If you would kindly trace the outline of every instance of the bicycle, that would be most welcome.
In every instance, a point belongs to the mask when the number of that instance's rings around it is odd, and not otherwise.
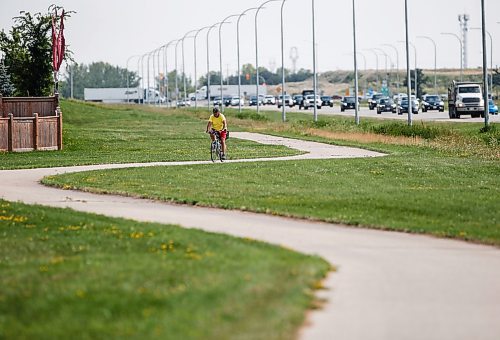
[[[212,162],[214,162],[218,159],[222,162],[224,161],[223,157],[222,146],[220,139],[220,135],[219,131],[213,130],[213,134],[215,138],[215,140],[211,142],[211,146],[210,150],[211,158]]]

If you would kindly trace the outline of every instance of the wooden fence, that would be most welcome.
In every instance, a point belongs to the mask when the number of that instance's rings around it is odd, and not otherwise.
[[[62,150],[62,113],[58,106],[58,97],[4,97],[0,96],[0,151],[9,151],[56,150]]]

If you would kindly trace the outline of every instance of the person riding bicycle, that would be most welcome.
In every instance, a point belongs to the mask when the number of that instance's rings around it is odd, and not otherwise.
[[[215,132],[217,131],[219,134],[223,152],[222,159],[226,159],[226,149],[227,149],[226,145],[227,123],[225,116],[223,115],[217,107],[213,107],[213,113],[210,117],[207,123],[206,132],[209,133],[212,141],[215,141]]]

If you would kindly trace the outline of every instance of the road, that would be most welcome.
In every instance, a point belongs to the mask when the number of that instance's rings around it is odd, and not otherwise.
[[[360,339],[389,340],[414,339],[439,340],[500,339],[500,249],[492,247],[420,235],[381,231],[245,212],[169,204],[150,200],[108,195],[101,195],[44,187],[38,183],[42,177],[61,173],[101,169],[160,165],[173,166],[210,162],[175,162],[171,163],[120,164],[39,169],[7,170],[1,171],[0,197],[8,200],[58,207],[66,207],[81,211],[134,219],[140,221],[178,224],[184,227],[200,229],[243,237],[248,237],[291,248],[304,253],[320,255],[337,268],[325,281],[325,288],[317,294],[326,301],[324,308],[310,312],[300,334],[300,339],[329,339],[356,340]],[[233,132],[232,137],[270,144],[284,145],[308,152],[307,154],[280,158],[281,160],[356,157],[380,157],[384,155],[370,151],[250,133]],[[275,159],[234,160],[236,162],[274,161]]]

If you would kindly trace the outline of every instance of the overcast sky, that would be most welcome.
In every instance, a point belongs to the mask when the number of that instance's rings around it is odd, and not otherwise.
[[[265,1],[254,0],[174,0],[99,0],[73,1],[61,0],[56,4],[77,12],[66,22],[65,36],[77,62],[82,63],[101,61],[125,67],[127,59],[131,56],[148,52],[174,39],[182,38],[188,31],[212,25],[230,15],[239,14],[248,8],[257,7]],[[434,52],[431,42],[416,36],[423,35],[433,38],[437,45],[437,68],[460,68],[459,42],[455,37],[440,35],[441,31],[460,34],[458,15],[466,13],[470,15],[470,27],[481,27],[480,0],[409,0],[410,40],[418,47],[418,68],[434,68]],[[404,16],[404,0],[356,0],[358,48],[366,57],[366,67],[374,70],[376,66],[375,52],[366,49],[383,48],[396,65],[396,51],[382,44],[392,44],[399,50],[399,69],[405,68],[404,45],[399,42],[405,39]],[[340,69],[352,69],[352,0],[315,0],[316,26],[316,36],[319,72]],[[312,69],[312,0],[287,0],[284,9],[285,49],[285,67],[291,69],[290,49],[295,46],[298,51],[297,68]],[[258,14],[258,28],[259,64],[272,70],[281,65],[280,42],[280,12],[281,0],[268,3]],[[13,24],[12,18],[21,11],[46,12],[48,7],[55,0],[1,0],[0,11],[0,28],[8,31]],[[255,12],[251,11],[240,20],[241,62],[255,64]],[[223,72],[235,73],[237,69],[236,22],[236,18],[222,28],[223,60]],[[487,12],[487,30],[492,34],[494,42],[500,38],[500,0],[485,0]],[[468,35],[468,67],[481,66],[482,56],[480,31],[471,30]],[[199,74],[206,72],[206,30],[200,33],[197,40],[197,61]],[[213,29],[209,37],[211,70],[219,71],[218,29]],[[193,39],[185,39],[186,72],[190,75],[193,71]],[[493,49],[493,65],[500,65],[500,45]],[[174,47],[168,49],[169,68],[174,69]],[[385,58],[379,51],[379,69],[385,69]],[[129,69],[137,71],[137,58],[130,60]],[[178,67],[181,68],[181,44],[178,53]],[[364,60],[360,55],[359,68],[364,69]]]

